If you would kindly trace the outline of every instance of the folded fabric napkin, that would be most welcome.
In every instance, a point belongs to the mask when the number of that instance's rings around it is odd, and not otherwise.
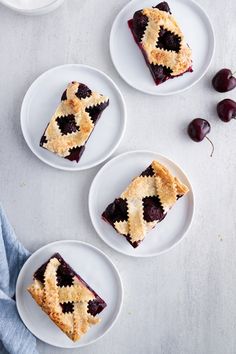
[[[14,231],[9,223],[5,214],[1,206],[0,207],[0,353],[21,354],[37,354],[35,337],[29,332],[22,322],[18,314],[15,301],[13,299],[15,292],[15,288],[17,277],[22,266],[30,254],[19,242],[16,238]]]

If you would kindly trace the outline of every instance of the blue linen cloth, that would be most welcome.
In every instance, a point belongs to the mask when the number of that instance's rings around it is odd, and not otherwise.
[[[26,260],[30,254],[19,242],[16,237],[13,229],[9,223],[2,207],[0,205],[0,353],[21,354],[37,354],[36,345],[36,340],[29,330],[25,327],[20,318],[17,311],[16,304],[13,298],[15,293],[16,280],[20,270]]]

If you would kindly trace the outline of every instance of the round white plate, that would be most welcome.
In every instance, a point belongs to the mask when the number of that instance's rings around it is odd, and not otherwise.
[[[131,32],[128,26],[127,21],[133,17],[134,12],[142,8],[155,6],[161,0],[134,0],[129,2],[121,11],[116,18],[113,24],[110,36],[110,51],[113,63],[121,76],[129,85],[143,92],[155,95],[166,95],[175,94],[189,88],[199,81],[207,71],[214,53],[214,32],[208,16],[200,6],[192,0],[168,0],[170,8],[185,36],[187,42],[192,49],[193,57],[193,73],[187,73],[180,77],[168,81],[158,86],[156,86],[140,50],[134,40]]]
[[[60,241],[49,244],[41,248],[31,255],[22,268],[18,277],[16,288],[16,303],[19,314],[26,327],[37,337],[41,340],[47,343],[58,347],[67,348],[75,348],[84,346],[93,343],[104,335],[114,324],[120,312],[123,299],[123,292],[122,283],[118,271],[112,262],[105,254],[95,247],[89,244],[83,242],[70,240],[71,241]],[[41,309],[32,298],[26,289],[31,284],[34,272],[49,258],[58,251],[65,260],[106,302],[108,306],[98,315],[102,322],[92,327],[77,343],[72,342],[49,318]]]
[[[21,115],[21,126],[24,137],[28,145],[35,155],[44,162],[56,168],[72,171],[85,170],[101,163],[109,157],[115,150],[118,146],[124,134],[126,122],[126,109],[124,100],[120,91],[114,82],[104,73],[94,68],[84,65],[74,64],[56,67],[46,72],[37,78],[27,91],[22,104]],[[61,96],[70,81],[78,81],[87,85],[90,89],[101,93],[109,97],[109,105],[104,111],[89,139],[79,163],[62,158],[51,152],[39,146],[40,139],[47,125],[60,102]]]
[[[192,187],[186,175],[175,163],[164,156],[154,152],[146,151],[132,151],[120,155],[114,158],[104,165],[97,174],[91,186],[89,194],[89,210],[92,222],[97,232],[103,240],[103,241],[116,250],[127,255],[137,257],[147,257],[159,255],[170,249],[180,241],[190,226],[193,217],[194,209],[194,199]],[[109,224],[102,220],[101,214],[110,203],[121,194],[133,178],[137,176],[148,167],[151,163],[155,159],[162,163],[176,176],[184,183],[188,186],[189,190],[188,194],[176,202],[176,204],[168,213],[165,219],[161,222],[151,231],[147,235],[137,248],[133,248],[124,237],[118,234]]]

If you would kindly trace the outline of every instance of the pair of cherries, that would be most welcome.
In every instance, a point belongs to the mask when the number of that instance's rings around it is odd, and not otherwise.
[[[188,129],[188,133],[192,140],[199,142],[206,138],[210,142],[212,146],[212,150],[211,155],[212,156],[214,150],[214,146],[210,139],[206,135],[210,132],[211,128],[210,123],[206,120],[201,118],[197,118],[190,122]],[[212,84],[216,91],[221,92],[226,92],[231,90],[236,87],[236,79],[233,75],[231,70],[227,69],[222,69],[216,73],[212,80]],[[225,122],[229,122],[231,119],[236,118],[236,102],[230,99],[224,99],[217,104],[217,112],[220,119]]]

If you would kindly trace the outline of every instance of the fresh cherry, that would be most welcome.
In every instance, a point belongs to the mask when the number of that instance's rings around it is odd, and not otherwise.
[[[225,122],[229,122],[232,119],[236,119],[236,102],[230,99],[224,99],[217,104],[217,112],[220,119]]]
[[[206,136],[210,131],[211,129],[210,123],[207,120],[199,118],[195,118],[197,119],[192,120],[188,126],[188,134],[193,141],[198,142],[202,141],[205,137],[211,144],[212,146],[212,151],[210,156],[212,157],[214,150],[214,146],[210,139]]]
[[[226,92],[231,90],[235,88],[236,86],[236,79],[233,75],[232,71],[229,69],[223,68],[225,69],[222,69],[216,73],[212,80],[212,84],[216,91],[221,92]]]

